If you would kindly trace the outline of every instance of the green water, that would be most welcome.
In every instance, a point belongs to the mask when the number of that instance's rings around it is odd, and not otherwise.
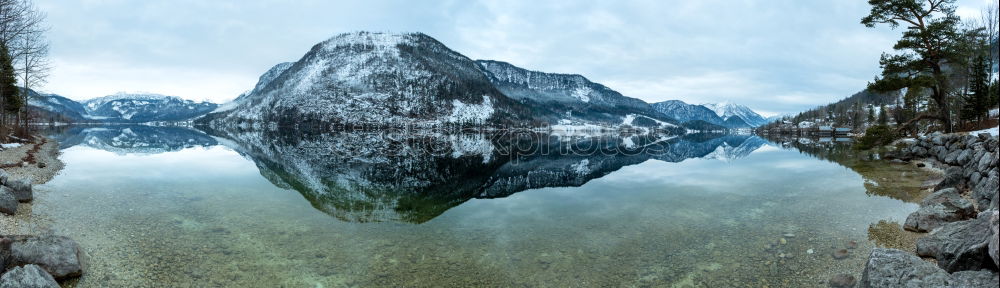
[[[33,212],[56,233],[77,239],[86,254],[87,268],[77,287],[344,287],[367,286],[417,287],[518,286],[574,287],[587,286],[744,287],[826,287],[825,280],[844,272],[859,277],[869,250],[891,238],[905,218],[917,206],[896,195],[884,195],[887,186],[898,185],[911,193],[920,175],[915,168],[875,162],[845,166],[769,142],[733,157],[700,153],[670,160],[635,158],[581,179],[567,180],[573,185],[536,185],[492,198],[473,195],[438,197],[412,187],[437,187],[434,193],[471,185],[420,185],[393,183],[377,187],[407,190],[416,201],[387,201],[391,198],[365,189],[366,197],[353,196],[351,204],[369,199],[369,205],[333,205],[325,199],[347,193],[364,180],[344,180],[346,174],[372,181],[371,172],[328,175],[316,170],[339,171],[357,164],[334,166],[325,157],[293,158],[291,150],[271,154],[226,141],[206,145],[191,143],[158,150],[110,149],[87,140],[65,147],[60,157],[66,168],[49,183],[37,186]],[[489,168],[489,175],[517,175],[519,166],[483,164],[495,159],[457,157]],[[851,241],[859,243],[844,260],[834,260],[831,253]],[[592,166],[627,157],[613,156],[582,162]],[[553,157],[541,159],[548,165],[563,160]],[[288,147],[312,147],[298,142]],[[565,165],[580,165],[577,157]],[[119,148],[136,148],[117,142]],[[896,184],[895,178],[912,180]]]

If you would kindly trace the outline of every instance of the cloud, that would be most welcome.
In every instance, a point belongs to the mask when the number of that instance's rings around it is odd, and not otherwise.
[[[48,13],[53,57],[57,62],[45,90],[78,99],[100,96],[123,90],[145,90],[195,99],[229,100],[252,86],[258,76],[276,63],[298,60],[312,45],[339,33],[355,31],[423,32],[471,58],[501,60],[533,70],[583,75],[627,95],[652,102],[673,99],[696,103],[730,100],[770,113],[793,113],[838,100],[865,88],[865,83],[878,73],[878,56],[889,50],[901,31],[882,27],[871,29],[858,24],[870,7],[863,1],[729,0],[684,1],[638,0],[626,1],[566,0],[544,1],[518,0],[502,1],[422,1],[380,0],[351,2],[251,0],[239,1],[150,0],[146,1],[91,0],[85,1],[37,0],[42,10]],[[989,0],[961,0],[959,13],[974,14]]]

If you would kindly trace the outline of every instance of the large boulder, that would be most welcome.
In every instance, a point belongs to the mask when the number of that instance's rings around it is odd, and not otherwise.
[[[988,177],[980,180],[972,190],[971,196],[980,210],[987,210],[996,204],[992,202],[1000,189],[1000,177],[994,174],[993,174]]]
[[[911,231],[922,232],[930,231],[947,223],[968,219],[976,215],[974,206],[972,202],[962,197],[957,189],[953,188],[946,188],[938,191],[925,198],[920,209],[910,214],[907,218],[904,225],[904,229]]]
[[[977,271],[961,271],[951,274],[951,278],[947,287],[964,288],[987,287],[998,287],[1000,284],[1000,278],[996,272],[985,270],[981,270]]]
[[[987,172],[990,167],[991,162],[992,164],[995,155],[989,152],[984,152],[983,155],[976,164],[978,172]]]
[[[945,170],[944,179],[933,189],[936,191],[949,188],[959,188],[963,184],[964,180],[964,172],[962,168],[953,166],[949,167]]]
[[[22,267],[15,267],[0,276],[0,288],[58,288],[60,287],[51,275],[38,266],[29,264]]]
[[[988,245],[993,235],[990,226],[991,212],[980,213],[977,218],[968,220],[950,223],[944,225],[927,236],[917,240],[917,255],[936,258],[939,266],[949,272],[968,270],[978,270],[986,268],[995,268],[994,262],[988,253]]]
[[[872,250],[866,263],[861,280],[861,287],[870,287],[874,288],[889,287],[946,287],[950,279],[950,275],[933,264],[923,260],[912,254],[896,249],[877,248]]]
[[[18,202],[15,196],[5,187],[0,187],[0,213],[12,215],[16,214],[18,206]]]
[[[6,187],[10,188],[13,195],[21,202],[30,202],[33,198],[32,186],[30,181],[23,179],[18,179],[16,180],[10,180],[6,183]]]
[[[992,258],[995,266],[1000,267],[1000,252],[998,252],[998,241],[1000,241],[1000,234],[998,234],[998,225],[1000,225],[1000,219],[998,219],[998,211],[994,210],[991,217],[991,227],[993,234],[992,239],[989,244],[989,254]]]
[[[8,259],[7,266],[34,264],[39,266],[57,279],[76,277],[82,275],[82,266],[80,260],[80,250],[78,244],[70,238],[60,236],[47,235],[43,236],[0,236],[0,248]]]

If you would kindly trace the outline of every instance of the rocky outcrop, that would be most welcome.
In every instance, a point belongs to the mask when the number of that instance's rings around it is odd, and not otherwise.
[[[21,266],[31,264],[37,265],[57,279],[71,278],[80,276],[83,272],[80,260],[80,249],[77,243],[71,239],[61,236],[45,235],[47,236],[0,236],[0,258],[6,259],[5,267]]]
[[[987,270],[975,271],[963,271],[950,274],[935,265],[907,252],[895,249],[876,248],[871,253],[865,266],[861,282],[861,287],[879,288],[886,287],[997,287],[999,279],[996,272]]]
[[[58,284],[50,274],[40,267],[36,265],[29,264],[22,267],[15,267],[0,276],[0,288],[56,288],[60,287]]]
[[[941,271],[933,271],[926,266],[933,265],[905,252],[876,249],[870,257],[862,287],[997,287],[997,228],[998,184],[997,166],[998,144],[997,137],[986,134],[975,135],[943,134],[937,133],[910,142],[909,146],[889,154],[886,158],[907,161],[914,159],[924,159],[944,165],[945,173],[943,180],[933,188],[937,191],[923,200],[920,209],[909,215],[904,226],[906,230],[932,233],[917,241],[917,255],[935,258]],[[895,269],[903,266],[893,265],[908,261],[913,268],[906,271]],[[949,273],[953,273],[942,282],[940,275]]]
[[[970,270],[991,269],[995,270],[996,266],[988,253],[988,246],[992,236],[991,222],[992,212],[988,211],[981,214],[977,218],[953,223],[949,223],[925,237],[917,240],[917,254],[926,257],[932,257],[936,259],[940,267],[950,272]]]

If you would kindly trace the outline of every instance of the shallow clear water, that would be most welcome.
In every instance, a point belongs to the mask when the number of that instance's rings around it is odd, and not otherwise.
[[[906,202],[924,177],[916,168],[853,160],[823,161],[806,153],[749,136],[717,136],[616,140],[614,146],[662,145],[668,152],[599,155],[499,157],[497,144],[478,136],[432,136],[455,148],[446,154],[389,156],[365,135],[328,135],[290,139],[260,134],[227,135],[213,138],[196,131],[110,128],[62,131],[64,171],[49,183],[38,186],[33,213],[50,221],[51,230],[76,239],[87,253],[87,270],[76,286],[202,286],[275,287],[410,286],[551,286],[798,287],[825,287],[825,280],[838,272],[859,275],[870,248],[891,243],[883,238],[906,238],[897,226],[918,206]],[[831,253],[851,241],[860,243],[845,260],[834,260]],[[585,140],[561,138],[547,145],[559,147]],[[334,157],[329,151],[352,150],[352,157]],[[420,145],[390,145],[395,152]],[[813,146],[830,152],[830,143]],[[888,189],[901,195],[885,195]]]

